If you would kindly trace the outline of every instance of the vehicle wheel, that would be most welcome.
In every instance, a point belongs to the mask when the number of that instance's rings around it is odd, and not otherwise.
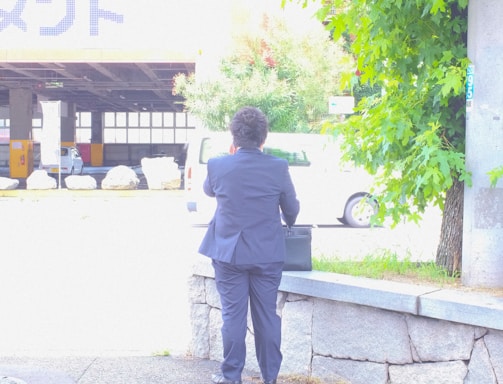
[[[359,195],[351,198],[347,203],[344,211],[344,215],[343,219],[349,226],[354,227],[360,228],[369,227],[372,216],[376,214],[378,210],[378,203],[371,196],[365,195]]]

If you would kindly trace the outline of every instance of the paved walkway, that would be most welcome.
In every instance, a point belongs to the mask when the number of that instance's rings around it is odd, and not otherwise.
[[[214,361],[186,358],[160,357],[69,357],[47,358],[24,358],[8,357],[0,358],[0,383],[10,384],[4,377],[20,379],[29,384],[167,384],[171,383],[190,384],[210,382],[211,373],[218,371],[219,363]]]
[[[217,361],[179,357],[147,356],[145,357],[66,357],[42,358],[0,357],[0,384],[176,384],[192,384],[211,383],[211,374],[218,371],[220,365]],[[297,377],[280,378],[277,384],[310,384],[309,378],[296,376]],[[262,382],[259,375],[254,372],[245,371],[243,375],[243,384],[257,384]]]

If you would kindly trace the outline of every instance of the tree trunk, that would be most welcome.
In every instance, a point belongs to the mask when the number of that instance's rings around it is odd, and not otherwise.
[[[437,249],[436,260],[437,265],[447,270],[451,276],[461,273],[462,257],[463,222],[464,183],[455,178],[452,187],[447,191],[446,196],[441,227],[440,241]]]

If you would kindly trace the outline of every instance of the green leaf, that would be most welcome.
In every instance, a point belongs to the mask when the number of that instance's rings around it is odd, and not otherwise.
[[[503,166],[500,166],[486,173],[489,175],[490,182],[490,186],[493,188],[496,187],[496,186],[498,182],[503,176]]]
[[[445,0],[434,0],[432,5],[431,12],[433,14],[437,14],[440,10],[440,12],[444,12],[446,11],[446,7]]]

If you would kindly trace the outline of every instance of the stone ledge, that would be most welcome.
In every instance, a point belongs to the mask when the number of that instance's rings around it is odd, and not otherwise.
[[[503,299],[481,294],[461,292],[434,287],[371,279],[318,271],[308,272],[284,272],[280,287],[281,291],[331,300],[368,306],[383,309],[408,313],[443,320],[489,328],[503,331]],[[214,278],[214,274],[210,259],[202,255],[193,266],[193,274],[202,276]]]
[[[482,294],[455,291],[453,290],[441,289],[436,292],[429,293],[420,298],[420,307],[419,314],[422,316],[478,326],[490,328],[499,330],[503,330],[503,298],[494,297]]]
[[[284,272],[280,289],[289,292],[326,299],[343,302],[351,303],[389,310],[408,313],[418,315],[418,298],[422,295],[439,289],[434,287],[419,286],[388,281],[357,277],[347,275],[317,271],[309,272]]]

